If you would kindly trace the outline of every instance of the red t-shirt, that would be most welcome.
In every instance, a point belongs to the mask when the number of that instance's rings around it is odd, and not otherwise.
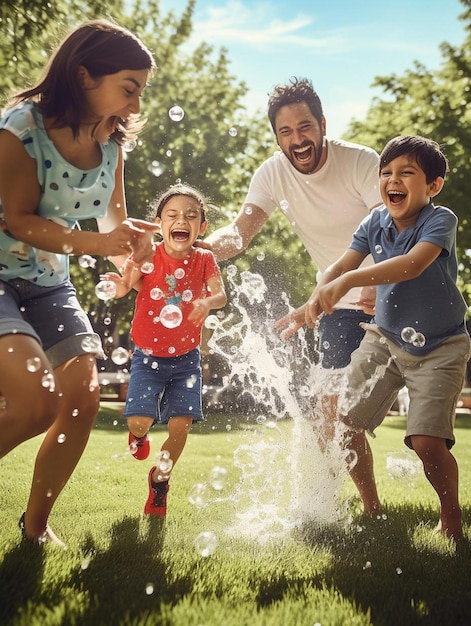
[[[199,346],[201,335],[201,323],[188,322],[193,300],[208,297],[207,281],[213,277],[220,276],[220,271],[213,253],[206,249],[194,247],[188,257],[181,259],[171,258],[165,251],[162,241],[156,247],[153,259],[153,271],[142,276],[142,285],[136,297],[134,316],[131,331],[132,340],[140,348],[150,352],[153,356],[168,357],[182,355]]]

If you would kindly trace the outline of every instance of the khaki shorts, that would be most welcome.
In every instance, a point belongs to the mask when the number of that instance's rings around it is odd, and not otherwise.
[[[346,370],[346,390],[341,399],[340,408],[346,422],[353,430],[373,432],[383,421],[396,398],[398,392],[404,385],[408,388],[410,399],[405,440],[406,446],[411,447],[410,436],[415,435],[424,435],[447,439],[448,448],[452,447],[455,441],[453,432],[456,405],[463,387],[467,362],[470,355],[470,340],[467,334],[452,336],[426,355],[417,356],[409,354],[384,336],[375,324],[364,324],[366,334],[358,349],[353,352],[350,366]]]

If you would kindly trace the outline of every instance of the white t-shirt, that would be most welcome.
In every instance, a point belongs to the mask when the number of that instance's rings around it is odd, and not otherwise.
[[[373,207],[381,203],[379,188],[379,155],[371,148],[339,140],[326,140],[327,160],[320,170],[312,174],[303,174],[294,168],[282,152],[278,151],[258,168],[254,174],[244,203],[256,205],[269,215],[280,208],[305,246],[317,269],[322,272],[342,255],[350,245],[353,234],[362,220]],[[337,303],[337,308],[359,309],[357,305],[361,289],[356,287]],[[368,258],[367,263],[373,262]]]

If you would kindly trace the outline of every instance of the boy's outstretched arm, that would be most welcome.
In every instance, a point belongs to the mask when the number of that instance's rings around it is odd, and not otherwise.
[[[441,252],[443,248],[428,242],[419,242],[406,254],[391,258],[369,267],[360,267],[345,269],[349,265],[344,266],[344,271],[339,274],[337,267],[337,272],[330,281],[324,281],[317,287],[308,303],[308,309],[311,316],[320,311],[331,313],[336,303],[349,290],[354,287],[402,282],[416,278],[421,275],[423,271],[435,261]],[[306,324],[312,323],[312,317],[308,321],[306,312]],[[342,259],[348,254],[346,252]],[[334,264],[334,268],[338,265]]]

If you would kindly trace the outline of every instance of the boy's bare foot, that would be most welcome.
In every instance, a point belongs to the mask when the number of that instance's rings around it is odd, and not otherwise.
[[[434,530],[434,533],[443,535],[448,538],[454,539],[456,541],[460,541],[463,537],[462,525],[461,518],[461,511],[460,513],[455,514],[450,518],[443,516],[442,517],[437,525]]]

